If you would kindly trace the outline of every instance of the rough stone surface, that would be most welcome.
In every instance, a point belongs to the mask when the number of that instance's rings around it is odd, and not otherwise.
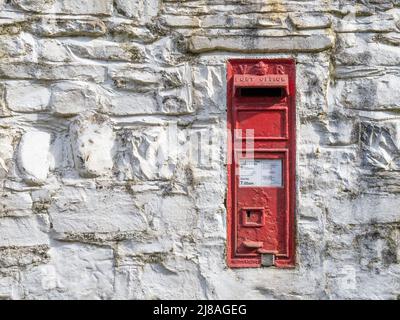
[[[40,85],[26,81],[22,82],[14,82],[14,81],[7,84],[6,89],[6,102],[9,109],[16,112],[35,112],[41,111],[46,109],[49,103],[50,97],[50,90],[46,86]]]
[[[51,135],[47,132],[33,131],[29,131],[24,134],[21,139],[18,152],[18,164],[23,176],[27,183],[38,184],[43,184],[47,177],[50,165],[49,156]]]
[[[29,215],[32,211],[32,199],[29,193],[24,193],[20,192],[16,193],[4,192],[0,197],[1,198],[0,215],[1,217],[6,216],[22,216]]]
[[[16,218],[6,217],[2,217],[0,221],[0,228],[1,232],[0,241],[0,247],[7,247],[22,246],[20,247],[43,245],[48,245],[49,241],[46,231],[37,219],[33,217],[20,217]]]
[[[209,51],[222,51],[252,53],[261,53],[292,52],[315,52],[327,50],[332,47],[332,41],[328,36],[322,35],[289,36],[283,37],[265,37],[233,36],[225,35],[225,36],[210,37],[200,36],[192,36],[189,42],[189,49],[191,52],[198,53]]]
[[[113,6],[112,7],[113,0],[86,0],[84,5],[81,0],[13,0],[17,7],[18,7],[25,11],[32,12],[42,13],[65,14],[70,14],[83,15],[87,14],[100,15],[111,15]]]
[[[72,52],[79,57],[91,59],[95,60],[122,61],[126,61],[136,63],[140,63],[144,62],[145,55],[141,46],[128,43],[118,43],[106,41],[98,40],[94,40],[92,41],[83,43],[79,42],[69,42],[68,47]]]
[[[76,115],[82,112],[86,111],[95,110],[97,107],[97,98],[96,91],[91,86],[84,82],[73,81],[75,82],[62,82],[54,84],[51,89],[52,94],[51,97],[50,109],[57,115],[65,117],[70,116]]]
[[[303,1],[248,1],[114,0],[0,0],[0,299],[390,299],[398,299],[400,292],[400,177],[400,76],[400,12],[396,1]],[[226,265],[226,60],[230,58],[256,58],[296,58],[297,82],[297,209],[296,214],[297,264],[294,269],[229,269]]]
[[[41,36],[48,37],[56,37],[65,36],[78,37],[85,36],[94,37],[101,36],[105,34],[107,30],[105,23],[100,19],[96,17],[92,17],[82,18],[78,20],[74,17],[68,16],[63,17],[55,16],[50,16],[46,15],[41,17],[36,18],[37,22],[30,26],[33,32]]]
[[[70,131],[72,150],[74,155],[75,165],[77,169],[83,176],[90,177],[94,177],[108,174],[113,166],[112,154],[114,142],[114,133],[110,121],[105,117],[94,113],[93,112],[76,119],[70,126]]]
[[[138,23],[143,24],[151,22],[151,20],[157,16],[159,9],[161,0],[150,0],[146,1],[136,0],[116,0],[115,2],[116,6],[116,10],[122,15],[127,17],[132,18]]]

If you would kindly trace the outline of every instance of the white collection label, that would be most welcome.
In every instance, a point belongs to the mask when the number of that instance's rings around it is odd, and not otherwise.
[[[239,163],[239,187],[266,187],[270,186],[274,187],[278,187],[282,186],[282,159],[242,159]]]

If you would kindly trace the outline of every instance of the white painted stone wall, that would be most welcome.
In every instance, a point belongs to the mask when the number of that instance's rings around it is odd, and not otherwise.
[[[306,0],[300,1],[272,0],[0,0],[0,299],[168,299],[172,298],[317,299],[361,298],[398,299],[400,295],[400,6],[399,0]],[[297,267],[293,269],[228,269],[225,262],[226,230],[226,117],[225,62],[233,57],[294,57],[297,61],[298,160],[297,165]]]

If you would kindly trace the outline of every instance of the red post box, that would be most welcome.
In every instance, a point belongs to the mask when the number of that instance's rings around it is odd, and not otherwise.
[[[227,65],[227,86],[228,129],[231,135],[228,150],[228,187],[227,202],[228,224],[228,239],[227,262],[230,267],[258,267],[262,266],[293,267],[295,263],[295,175],[296,146],[295,141],[295,62],[291,59],[231,59]]]

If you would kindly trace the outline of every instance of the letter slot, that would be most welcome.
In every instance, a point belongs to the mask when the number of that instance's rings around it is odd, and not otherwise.
[[[296,151],[295,134],[296,113],[295,102],[295,62],[291,59],[230,59],[227,64],[227,98],[229,141],[233,141],[228,146],[228,159],[232,159],[228,166],[228,188],[227,201],[228,239],[227,262],[230,267],[293,267],[295,263],[295,168]],[[248,132],[253,133],[249,138]]]

